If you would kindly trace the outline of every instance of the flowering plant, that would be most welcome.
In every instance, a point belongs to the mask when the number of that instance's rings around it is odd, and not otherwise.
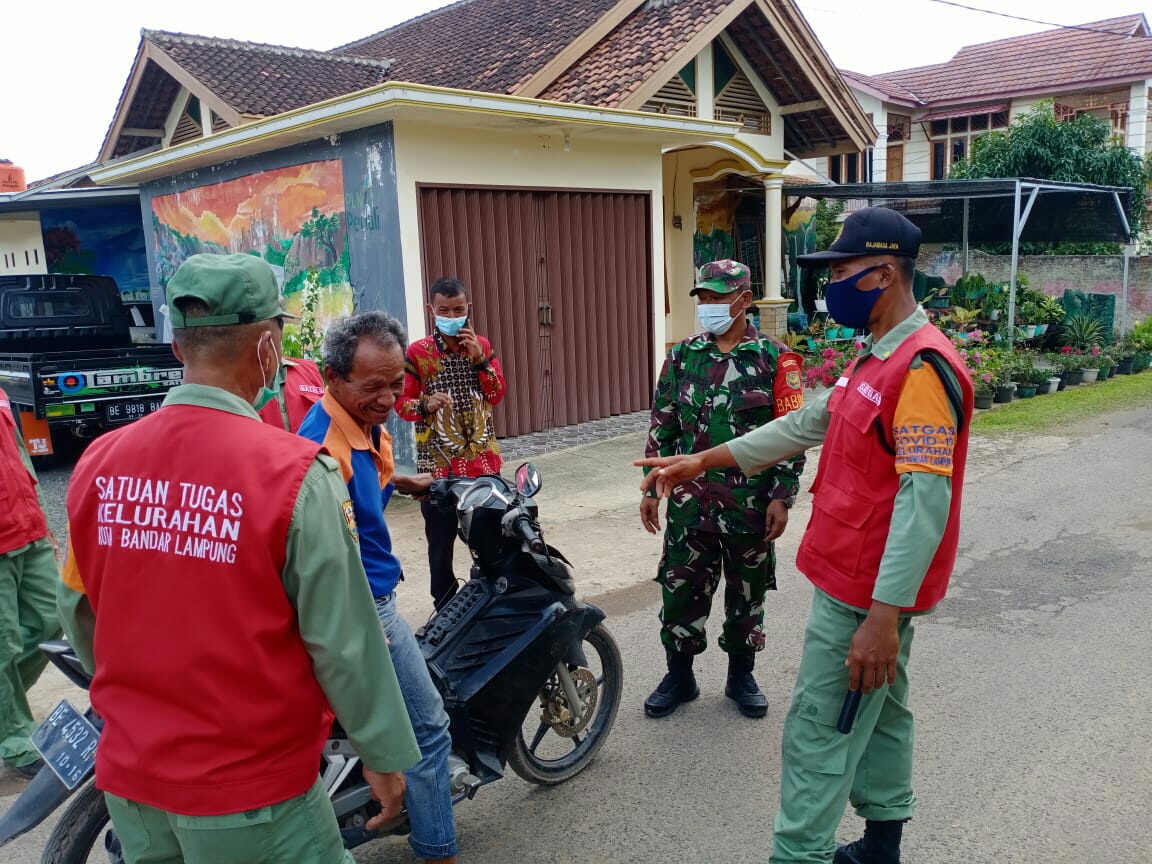
[[[817,342],[810,356],[811,361],[805,370],[805,382],[807,387],[814,388],[818,386],[832,387],[843,374],[848,365],[854,357],[852,353],[828,342]]]
[[[975,396],[991,396],[1005,371],[1002,352],[988,345],[986,334],[979,329],[967,334],[957,334],[952,341],[967,366],[974,385]]]

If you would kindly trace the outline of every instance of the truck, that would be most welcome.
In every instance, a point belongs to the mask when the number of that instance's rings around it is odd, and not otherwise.
[[[133,319],[113,278],[104,276],[57,274],[0,275],[0,386],[7,394],[29,453],[35,457],[51,457],[66,436],[83,439],[150,414],[159,408],[167,391],[183,381],[183,367],[167,344],[135,344],[132,339]]]

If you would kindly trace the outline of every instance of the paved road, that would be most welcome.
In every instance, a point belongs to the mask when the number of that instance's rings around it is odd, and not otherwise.
[[[905,860],[919,864],[1146,863],[1152,855],[1152,672],[1152,490],[1152,409],[1111,416],[1056,436],[975,441],[959,565],[952,592],[937,614],[918,625],[912,667],[914,705],[918,718],[917,784],[921,811],[906,833]],[[625,698],[615,730],[597,762],[576,780],[555,789],[534,788],[513,777],[489,787],[457,812],[463,860],[477,864],[519,862],[764,862],[778,789],[780,729],[796,667],[810,589],[791,565],[802,524],[802,512],[780,548],[782,589],[769,599],[770,647],[757,672],[773,704],[766,721],[747,721],[722,697],[723,659],[714,648],[701,658],[702,698],[663,722],[644,719],[640,704],[661,674],[655,629],[656,595],[652,584],[642,582],[601,595],[627,666]],[[593,516],[603,522],[601,533],[582,544],[574,537],[563,548],[580,564],[584,547],[600,569],[614,549],[623,549],[630,573],[654,553],[635,532],[633,483],[630,476]],[[391,838],[358,851],[358,861],[380,864],[413,861],[402,840]],[[0,860],[14,864],[37,861],[44,830],[0,852]],[[859,829],[854,817],[846,816],[840,835],[847,840]],[[576,460],[596,465],[611,461],[595,450]],[[587,580],[599,585],[603,574],[585,569]]]

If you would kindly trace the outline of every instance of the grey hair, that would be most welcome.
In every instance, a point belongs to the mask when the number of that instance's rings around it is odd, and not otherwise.
[[[398,346],[403,353],[407,350],[407,337],[404,326],[395,318],[381,311],[364,311],[339,319],[330,325],[325,335],[322,352],[324,366],[346,380],[351,373],[354,357],[361,338],[369,338],[381,347]]]

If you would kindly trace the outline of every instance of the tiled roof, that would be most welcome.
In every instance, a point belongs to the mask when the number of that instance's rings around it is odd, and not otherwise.
[[[676,51],[684,46],[730,4],[730,0],[649,0],[565,72],[540,95],[545,99],[610,107],[617,106],[649,79],[651,75],[663,67]]]
[[[617,4],[617,0],[463,0],[333,50],[340,55],[395,60],[388,76],[393,80],[480,91],[514,93],[517,89]]]
[[[345,56],[337,54],[234,40],[146,30],[142,36],[162,50],[226,103],[242,114],[270,116],[379,84],[386,80],[390,64],[387,60]]]
[[[1152,77],[1152,43],[1147,22],[1142,13],[1080,25],[1078,29],[1064,28],[964,47],[948,63],[891,72],[872,77],[891,86],[903,87],[918,95],[922,102],[935,104],[956,102],[1019,93],[1088,86],[1098,82],[1134,80]]]
[[[895,82],[876,77],[850,71],[840,68],[840,73],[849,85],[858,84],[868,87],[881,93],[890,98],[897,99],[904,101],[918,102],[919,100],[915,93]]]

